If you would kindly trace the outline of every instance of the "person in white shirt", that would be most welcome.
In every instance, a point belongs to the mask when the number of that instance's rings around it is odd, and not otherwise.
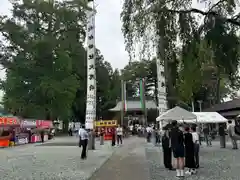
[[[79,130],[79,147],[82,147],[81,159],[86,159],[87,157],[87,152],[86,154],[87,149],[88,141],[89,136],[87,131],[86,130],[84,125],[82,125],[82,126]]]
[[[151,127],[149,125],[146,129],[147,135],[147,142],[150,142],[151,141],[152,131],[153,131]]]
[[[200,138],[198,133],[196,131],[196,126],[192,126],[194,127],[191,127],[193,140],[194,146],[194,153],[196,168],[199,168],[199,149],[200,151],[199,138]]]
[[[117,144],[118,146],[120,142],[122,146],[122,144],[123,130],[123,129],[119,124],[116,130],[117,136]]]

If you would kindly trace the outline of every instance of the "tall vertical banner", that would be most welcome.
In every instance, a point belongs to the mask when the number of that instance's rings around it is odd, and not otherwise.
[[[123,94],[124,108],[124,112],[127,112],[127,94],[126,85],[126,81],[124,81],[123,84]]]
[[[127,101],[126,86],[126,82],[123,80],[121,80],[121,107],[122,105],[121,110],[121,125],[125,124],[124,123],[124,115],[127,110]]]
[[[146,106],[145,99],[145,83],[144,79],[141,79],[139,85],[140,89],[139,87],[140,91],[140,99],[142,111],[145,111]]]
[[[146,123],[147,123],[147,113],[146,104],[145,89],[145,79],[140,79],[139,87],[140,93],[140,97],[141,107],[144,114]]]
[[[164,51],[162,46],[161,37],[159,37],[158,45],[157,48],[156,53],[157,51],[156,58],[157,56],[156,62],[157,68],[157,72],[158,90],[158,107],[159,115],[160,115],[167,110],[167,106],[166,89],[166,82],[165,78],[164,65],[161,64],[161,61],[164,61]],[[165,125],[163,121],[159,122],[160,129],[162,130],[163,126]]]
[[[88,11],[87,14],[87,31],[86,35],[87,41],[87,78],[88,76],[87,83],[87,90],[86,109],[86,116],[85,123],[86,129],[93,129],[94,127],[94,122],[96,118],[96,79],[95,58],[96,53],[95,48],[95,12],[93,8],[93,11]],[[94,7],[94,2],[90,0],[88,0],[89,5],[93,5],[90,7]]]

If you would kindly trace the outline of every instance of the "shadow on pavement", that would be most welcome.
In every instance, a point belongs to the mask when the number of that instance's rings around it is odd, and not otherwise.
[[[35,146],[76,146],[77,148],[78,144],[77,142],[47,142],[49,143],[38,144]]]

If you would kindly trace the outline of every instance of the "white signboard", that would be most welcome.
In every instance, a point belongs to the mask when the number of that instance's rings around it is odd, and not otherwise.
[[[93,129],[94,127],[94,121],[96,118],[96,79],[95,60],[95,12],[89,12],[88,14],[87,33],[87,77],[88,75],[87,84],[87,91],[86,110],[86,117],[85,121],[86,129]]]
[[[31,121],[26,120],[22,121],[21,125],[23,126],[21,127],[36,127],[36,121]]]
[[[157,71],[158,87],[158,105],[159,115],[160,115],[166,111],[167,109],[167,105],[166,92],[165,75],[164,70],[164,66],[161,64],[160,59],[157,59],[156,64],[157,62]],[[161,129],[162,129],[164,125],[162,121],[159,121],[160,130]],[[158,52],[158,48],[156,51]]]

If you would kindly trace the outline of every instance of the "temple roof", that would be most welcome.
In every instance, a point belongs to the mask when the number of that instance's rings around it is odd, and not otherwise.
[[[141,105],[141,101],[139,100],[130,100],[126,101],[126,111],[141,111],[142,109]],[[157,109],[157,106],[154,100],[146,100],[146,109]],[[122,101],[119,101],[115,107],[111,109],[108,110],[110,111],[121,111],[122,109]]]

